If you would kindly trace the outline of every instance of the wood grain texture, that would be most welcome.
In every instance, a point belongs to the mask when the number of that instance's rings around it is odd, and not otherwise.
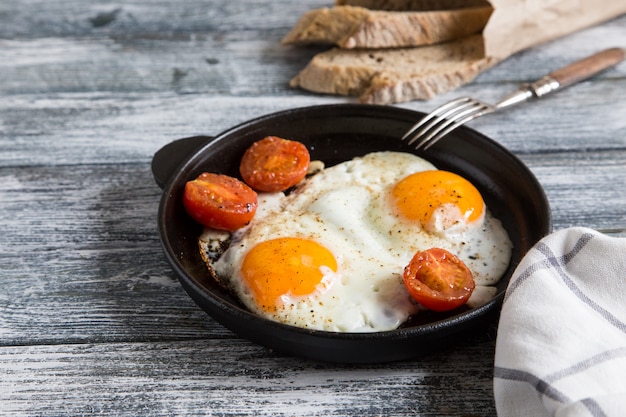
[[[350,101],[331,97],[315,97],[305,94],[277,99],[271,96],[243,97],[200,95],[181,95],[169,93],[93,93],[71,94],[56,94],[53,100],[46,94],[8,95],[0,103],[0,111],[3,116],[3,128],[0,132],[0,137],[6,144],[0,154],[0,165],[77,164],[119,162],[146,162],[163,145],[178,138],[196,135],[215,135],[237,124],[262,115],[291,108]],[[609,79],[604,82],[586,82],[538,100],[476,120],[469,125],[491,137],[519,155],[534,153],[576,150],[582,146],[585,150],[610,151],[623,148],[626,134],[622,115],[626,113],[626,103],[622,98],[626,82],[622,79]],[[463,93],[494,102],[516,88],[518,84],[502,83],[486,89],[480,84],[463,87]],[[454,96],[450,93],[427,102],[406,104],[401,106],[425,112]],[[578,99],[585,96],[585,105],[581,106]]]
[[[494,350],[489,342],[466,348],[460,353],[449,351],[427,357],[420,361],[364,366],[329,365],[279,356],[242,340],[201,340],[197,341],[150,343],[130,343],[11,347],[0,350],[0,370],[4,376],[0,383],[0,398],[4,412],[20,415],[29,414],[46,416],[107,414],[122,415],[259,415],[288,416],[297,415],[320,416],[390,415],[399,416],[489,416],[490,398],[484,394],[491,389],[491,358],[486,353]],[[461,391],[467,394],[463,402],[451,401],[451,394]],[[467,360],[468,354],[475,359],[460,370],[457,363]],[[37,401],[32,403],[24,400],[37,392]],[[49,386],[51,379],[58,382],[55,386]],[[50,387],[45,391],[41,390],[42,384]]]
[[[0,3],[0,380],[0,414],[25,416],[93,415],[346,416],[495,416],[492,387],[495,321],[446,350],[409,361],[376,365],[349,366],[313,362],[281,355],[237,337],[201,311],[184,292],[162,254],[156,226],[157,207],[161,194],[150,173],[151,156],[173,139],[200,134],[213,135],[246,120],[280,110],[317,104],[351,102],[345,98],[316,95],[288,88],[288,82],[320,48],[281,47],[279,41],[305,10],[330,5],[325,0],[181,1],[24,0]],[[599,76],[539,101],[477,120],[470,125],[512,150],[529,167],[544,187],[552,208],[555,228],[579,225],[625,234],[626,216],[626,64],[621,64]],[[400,107],[426,111],[457,96],[468,95],[494,102],[524,83],[603,48],[626,45],[626,16],[515,55],[462,88],[426,102],[403,103]]]
[[[614,48],[605,49],[605,50],[571,64],[558,70],[551,72],[548,76],[556,80],[563,88],[574,84],[592,77],[603,71],[608,69],[623,61],[625,57],[625,50],[621,48]]]

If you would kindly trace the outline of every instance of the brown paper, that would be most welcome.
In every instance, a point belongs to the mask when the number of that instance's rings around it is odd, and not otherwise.
[[[486,56],[494,58],[498,62],[524,49],[541,44],[619,16],[626,13],[626,0],[489,0],[494,10],[483,32]]]
[[[399,48],[392,50],[345,50],[336,48],[319,54],[291,81],[290,85],[321,93],[348,95],[359,95],[362,102],[384,104],[431,98],[470,82],[473,78],[519,51],[536,46],[617,17],[626,13],[626,0],[336,0],[336,4],[357,5],[375,9],[394,10],[423,10],[428,7],[437,6],[459,7],[485,1],[494,9],[481,34],[436,45]],[[432,70],[425,70],[414,62],[426,62],[435,66]],[[432,59],[432,50],[447,55],[442,58]],[[411,63],[404,62],[414,58],[410,53],[421,52]],[[450,56],[450,51],[461,49],[458,55]],[[624,45],[604,45],[597,48],[604,48]],[[400,70],[415,67],[415,72]],[[372,61],[380,53],[380,60]],[[408,58],[402,55],[406,51]]]

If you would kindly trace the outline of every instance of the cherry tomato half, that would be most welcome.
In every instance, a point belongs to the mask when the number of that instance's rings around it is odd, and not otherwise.
[[[185,209],[192,218],[203,225],[212,228],[230,231],[237,230],[250,222],[255,214],[258,202],[256,192],[238,179],[225,175],[209,173],[202,173],[194,180],[187,182],[184,190],[183,201]]]
[[[475,287],[473,275],[463,261],[448,251],[438,248],[433,248],[417,252],[404,270],[403,278],[406,287],[412,297],[425,308],[435,311],[447,311],[459,307],[467,302]]]
[[[240,172],[243,179],[253,189],[264,192],[273,192],[285,190],[301,181],[306,175],[310,161],[310,156],[308,150],[302,143],[273,136],[268,136],[251,145],[244,154],[240,163]]]

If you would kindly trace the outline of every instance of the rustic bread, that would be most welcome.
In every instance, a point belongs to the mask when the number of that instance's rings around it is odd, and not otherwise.
[[[362,7],[344,6],[338,6],[331,8],[314,9],[304,14],[292,29],[283,39],[283,44],[301,44],[326,43],[335,44],[342,48],[382,48],[427,45],[460,38],[481,32],[488,20],[493,9],[489,7],[467,8],[452,10],[420,12],[391,12],[370,10]]]
[[[457,9],[467,7],[482,7],[491,6],[487,0],[336,0],[335,5],[339,6],[346,5],[357,6],[375,10],[400,11],[425,11],[442,10]]]
[[[354,96],[359,96],[360,101],[366,103],[386,104],[431,98],[438,94],[451,90],[471,81],[481,72],[495,64],[493,60],[484,56],[484,48],[482,35],[473,35],[462,39],[441,44],[420,47],[379,50],[349,50],[337,48],[316,55],[308,65],[289,83],[293,87],[299,87],[313,92]]]

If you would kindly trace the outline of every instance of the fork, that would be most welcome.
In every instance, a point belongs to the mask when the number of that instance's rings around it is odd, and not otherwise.
[[[491,105],[476,99],[468,97],[462,97],[442,105],[427,115],[416,124],[403,136],[402,140],[411,145],[417,141],[416,149],[427,149],[453,130],[462,125],[481,116],[527,101],[532,98],[538,98],[584,80],[621,62],[625,57],[625,50],[621,48],[610,48],[575,62],[563,68],[556,70],[532,83],[524,84],[515,92],[507,96],[495,104]]]

